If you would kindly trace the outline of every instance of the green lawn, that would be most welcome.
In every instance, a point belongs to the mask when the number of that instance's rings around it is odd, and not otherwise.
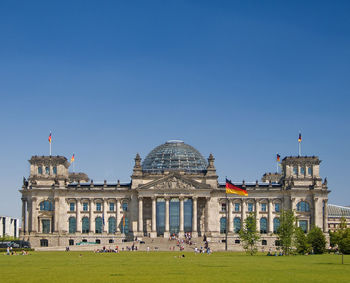
[[[293,256],[287,257],[250,256],[240,253],[230,253],[218,252],[211,255],[174,252],[122,252],[118,254],[95,254],[91,252],[32,252],[27,256],[10,256],[0,255],[0,282],[92,282],[214,282],[319,282],[350,282],[350,256],[344,256],[345,264],[341,266],[341,255],[334,255]],[[177,258],[181,254],[185,254],[185,258]]]

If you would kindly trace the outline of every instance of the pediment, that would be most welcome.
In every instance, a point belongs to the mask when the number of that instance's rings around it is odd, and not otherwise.
[[[201,183],[187,177],[177,174],[171,174],[171,175],[152,181],[144,185],[139,186],[137,190],[150,190],[165,191],[194,190],[203,189],[207,190],[212,188],[207,184]]]

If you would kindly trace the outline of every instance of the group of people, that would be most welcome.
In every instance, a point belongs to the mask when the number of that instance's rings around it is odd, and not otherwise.
[[[210,248],[208,247],[204,248],[202,247],[201,246],[199,250],[196,246],[194,249],[195,254],[196,253],[200,253],[203,254],[201,253],[211,254],[212,252]]]
[[[108,250],[104,245],[102,249],[98,249],[93,252],[96,253],[119,253],[119,248],[117,245],[114,249],[109,247]]]
[[[280,251],[278,254],[276,251],[273,253],[269,251],[268,250],[267,256],[283,256],[283,253]]]
[[[14,251],[12,247],[7,247],[6,251],[6,255],[28,255],[29,253],[23,249],[22,250],[20,253],[18,253],[15,251]]]

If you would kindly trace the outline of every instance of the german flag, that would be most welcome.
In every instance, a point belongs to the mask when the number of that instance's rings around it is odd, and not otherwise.
[[[71,163],[73,163],[75,159],[75,154],[73,154],[71,158]]]
[[[301,133],[299,133],[298,142],[301,143],[302,139]]]
[[[51,131],[50,134],[48,138],[49,143],[51,144],[52,136]]]
[[[244,196],[248,196],[248,194],[246,190],[242,188],[240,188],[232,184],[232,182],[227,179],[226,180],[226,194],[236,194]]]
[[[276,158],[277,160],[277,162],[280,162],[280,155],[278,153]]]

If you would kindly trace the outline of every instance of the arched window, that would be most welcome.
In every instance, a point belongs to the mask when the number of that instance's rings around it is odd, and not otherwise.
[[[114,234],[115,232],[116,234],[116,221],[115,217],[110,217],[108,220],[108,233]]]
[[[226,233],[226,217],[221,217],[220,222],[220,233],[222,234]]]
[[[40,165],[38,168],[38,174],[42,174],[42,167]]]
[[[74,217],[70,217],[69,220],[69,233],[76,233],[76,218]]]
[[[312,167],[308,167],[308,175],[310,175],[311,177],[312,173]]]
[[[239,233],[239,232],[241,229],[241,219],[239,217],[235,217],[234,220],[234,231],[235,233]]]
[[[301,167],[300,170],[301,175],[305,175],[305,168],[303,167]]]
[[[48,176],[50,173],[50,168],[49,167],[45,167],[45,172]]]
[[[95,222],[95,233],[102,233],[102,218],[100,217],[96,217]]]
[[[302,212],[309,212],[310,210],[309,204],[308,203],[304,201],[300,201],[297,205],[297,211]]]
[[[42,201],[40,204],[40,210],[43,211],[51,211],[53,210],[53,206],[51,201],[45,200],[46,201]]]
[[[125,216],[123,216],[121,224],[121,230],[123,234],[128,234],[129,232],[129,222],[127,217]]]
[[[279,228],[280,224],[280,220],[277,216],[275,219],[274,217],[273,224],[273,233],[274,233],[276,234]]]
[[[267,218],[264,217],[260,219],[260,233],[262,234],[266,234],[267,232]]]
[[[53,174],[55,174],[56,176],[57,172],[57,167],[53,167]]]
[[[82,220],[82,233],[89,233],[90,228],[89,219],[88,217],[83,217]]]

